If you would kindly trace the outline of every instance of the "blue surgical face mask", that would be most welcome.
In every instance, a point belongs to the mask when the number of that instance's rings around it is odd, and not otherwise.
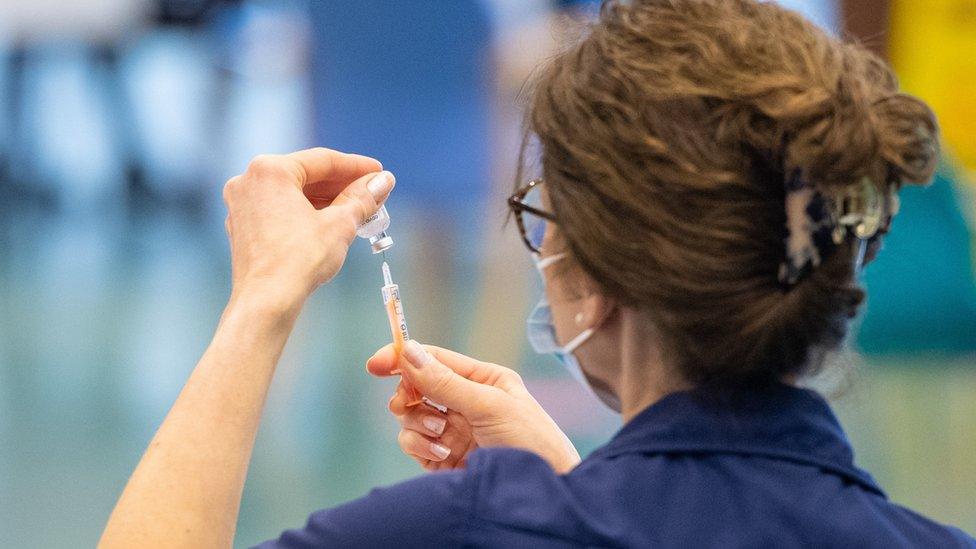
[[[588,328],[584,330],[564,346],[559,345],[552,317],[551,308],[544,290],[542,296],[527,320],[527,337],[534,350],[541,355],[550,354],[556,357],[577,381],[585,387],[605,405],[616,412],[620,412],[620,402],[616,396],[601,390],[595,390],[586,377],[577,359],[573,353],[593,335],[595,328]],[[567,254],[556,254],[543,258],[533,254],[534,261],[545,286],[544,269],[564,258]]]

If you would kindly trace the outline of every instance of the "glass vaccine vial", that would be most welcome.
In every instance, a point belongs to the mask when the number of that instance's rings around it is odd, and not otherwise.
[[[357,230],[357,236],[369,240],[373,254],[377,254],[385,251],[393,246],[393,239],[386,232],[390,225],[391,219],[384,204],[378,211],[364,221]]]

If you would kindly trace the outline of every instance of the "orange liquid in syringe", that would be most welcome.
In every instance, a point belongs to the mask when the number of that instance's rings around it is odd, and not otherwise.
[[[383,296],[393,339],[393,348],[399,361],[403,348],[409,338],[409,334],[407,329],[397,285],[389,284],[383,287]],[[401,373],[401,382],[408,395],[408,408],[423,403],[422,395],[403,377],[399,368],[393,373]],[[384,264],[384,272],[388,274],[388,267]]]

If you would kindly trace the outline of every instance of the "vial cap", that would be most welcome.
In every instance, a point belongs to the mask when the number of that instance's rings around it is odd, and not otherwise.
[[[375,254],[380,253],[392,247],[393,245],[393,239],[389,236],[385,236],[371,242],[372,252]]]

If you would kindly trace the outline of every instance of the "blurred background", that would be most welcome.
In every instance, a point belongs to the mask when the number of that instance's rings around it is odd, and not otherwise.
[[[520,88],[533,69],[567,34],[565,19],[591,16],[595,3],[544,0],[324,0],[320,1],[116,0],[4,0],[0,5],[0,547],[92,547],[131,470],[207,344],[229,292],[229,264],[220,187],[257,153],[284,152],[319,145],[376,156],[399,177],[390,207],[396,244],[391,256],[414,337],[517,368],[584,454],[606,441],[619,425],[564,374],[555,360],[533,356],[525,343],[523,323],[541,288],[513,226],[503,226],[520,134]],[[863,466],[872,471],[894,500],[976,533],[976,291],[973,262],[976,85],[976,0],[797,0],[785,2],[833,32],[858,39],[891,59],[908,91],[921,95],[939,112],[945,135],[945,161],[932,187],[908,190],[886,252],[868,270],[869,304],[850,349],[838,358],[850,374],[813,381],[832,396]],[[394,382],[370,379],[363,361],[390,338],[379,294],[379,261],[357,242],[342,273],[310,300],[282,359],[258,440],[242,506],[236,544],[246,546],[303,524],[308,512],[362,495],[370,488],[421,473],[395,446],[396,425],[384,410]]]

